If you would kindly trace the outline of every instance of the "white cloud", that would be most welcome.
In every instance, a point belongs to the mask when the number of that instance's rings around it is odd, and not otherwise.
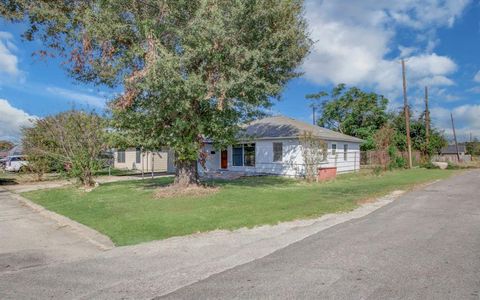
[[[105,106],[106,101],[105,97],[101,97],[93,95],[83,93],[71,90],[58,87],[46,87],[46,91],[50,93],[60,97],[65,98],[65,100],[72,101],[81,104],[102,108]]]
[[[19,70],[18,63],[18,57],[13,53],[17,51],[16,47],[13,43],[13,37],[10,33],[6,32],[0,31],[0,75],[5,78],[5,76],[13,77],[17,77],[21,75],[21,71]]]
[[[468,91],[472,93],[480,94],[480,86],[475,86],[477,87],[470,88]]]
[[[441,107],[436,107],[431,110],[431,114],[433,123],[439,128],[445,130],[446,135],[450,137],[453,136],[452,128],[451,125],[450,112],[452,112],[454,118],[455,124],[455,128],[458,136],[460,140],[462,140],[471,133],[475,137],[480,138],[480,118],[477,117],[480,115],[480,105],[476,104],[468,104],[459,106],[451,110]]]
[[[448,57],[439,55],[433,52],[435,46],[438,42],[435,36],[435,29],[441,27],[451,27],[471,0],[412,0],[400,1],[374,0],[354,1],[346,0],[322,1],[308,0],[306,4],[306,16],[314,44],[312,52],[303,65],[306,78],[318,84],[341,83],[370,86],[387,95],[399,95],[401,91],[401,67],[399,63],[400,57],[409,57],[407,63],[407,75],[410,85],[421,85],[425,84],[441,86],[455,84],[449,77],[457,68],[455,62]],[[417,35],[413,45],[393,45],[397,31],[403,27],[411,28]]]
[[[478,71],[474,77],[473,81],[474,80],[476,82],[480,82],[480,71]]]
[[[5,139],[9,140],[18,141],[20,137],[21,133],[21,128],[27,126],[31,126],[31,120],[38,118],[34,115],[30,115],[22,110],[14,107],[10,105],[8,101],[4,99],[0,99],[0,116],[1,114],[0,123],[0,139]]]

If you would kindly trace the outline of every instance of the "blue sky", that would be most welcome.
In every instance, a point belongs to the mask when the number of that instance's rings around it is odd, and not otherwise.
[[[449,113],[453,112],[456,119],[460,138],[467,139],[470,133],[480,138],[480,4],[478,0],[407,0],[403,1],[375,0],[329,0],[321,1],[307,0],[305,6],[311,37],[315,42],[311,53],[300,68],[305,73],[302,77],[291,81],[285,88],[281,101],[275,104],[271,113],[285,115],[311,122],[311,111],[304,95],[322,90],[328,91],[337,83],[345,83],[349,86],[356,86],[385,95],[391,101],[390,109],[398,109],[402,104],[400,59],[405,58],[407,62],[408,92],[410,102],[418,113],[423,109],[423,90],[425,85],[429,86],[433,121],[437,127],[444,129],[447,135],[451,135]],[[20,127],[27,125],[32,117],[40,117],[66,110],[74,106],[102,111],[106,101],[114,95],[115,91],[77,83],[67,76],[58,60],[50,59],[44,61],[31,56],[33,52],[41,48],[39,43],[22,41],[20,36],[24,29],[23,24],[11,24],[0,20],[0,138],[18,140]]]

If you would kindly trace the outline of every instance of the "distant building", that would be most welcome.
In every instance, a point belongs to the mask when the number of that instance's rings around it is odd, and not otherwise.
[[[435,157],[434,160],[437,161],[450,162],[454,163],[458,163],[457,148],[455,144],[451,144],[453,145],[448,145],[448,146],[441,149],[441,153],[440,155]],[[466,152],[467,152],[466,145],[465,143],[459,143],[458,146],[458,153],[460,157],[460,162],[467,162],[471,161],[471,155],[467,155]]]
[[[451,144],[441,149],[441,155],[457,155],[457,149],[455,144]],[[464,143],[460,143],[459,145],[458,143],[458,153],[461,155],[465,155],[467,151],[466,150],[466,146]]]

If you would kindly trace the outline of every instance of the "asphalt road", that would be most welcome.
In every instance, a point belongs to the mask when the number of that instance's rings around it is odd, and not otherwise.
[[[405,195],[396,201],[363,218],[341,224],[316,234],[265,257],[220,273],[164,296],[170,299],[454,299],[480,299],[480,171],[471,171]]]

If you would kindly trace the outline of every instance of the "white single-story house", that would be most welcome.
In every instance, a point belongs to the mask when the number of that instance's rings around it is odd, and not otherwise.
[[[302,149],[301,137],[305,132],[309,132],[315,137],[325,142],[327,147],[327,154],[324,161],[320,163],[320,167],[336,167],[338,173],[353,172],[360,170],[360,145],[363,140],[334,131],[282,116],[276,116],[257,120],[243,126],[243,132],[236,145],[229,146],[225,149],[215,149],[212,142],[207,141],[204,147],[207,157],[204,167],[199,164],[198,168],[200,173],[216,172],[221,171],[239,172],[251,174],[268,174],[299,177],[306,175]],[[146,154],[137,149],[128,149],[124,151],[115,151],[115,168],[142,169],[142,161],[146,170],[150,172],[153,158],[155,168],[159,164],[158,171],[175,172],[174,160],[172,151],[164,151]]]
[[[300,137],[306,132],[310,132],[313,136],[322,140],[326,143],[328,153],[325,161],[321,163],[321,167],[336,167],[338,173],[359,171],[360,167],[360,145],[363,140],[350,136],[283,116],[275,116],[258,120],[244,126],[244,138],[239,140],[238,144],[230,146],[223,150],[214,149],[212,144],[206,144],[205,149],[209,155],[206,164],[206,171],[222,170],[237,171],[248,173],[270,174],[290,176],[305,176],[304,162]]]

